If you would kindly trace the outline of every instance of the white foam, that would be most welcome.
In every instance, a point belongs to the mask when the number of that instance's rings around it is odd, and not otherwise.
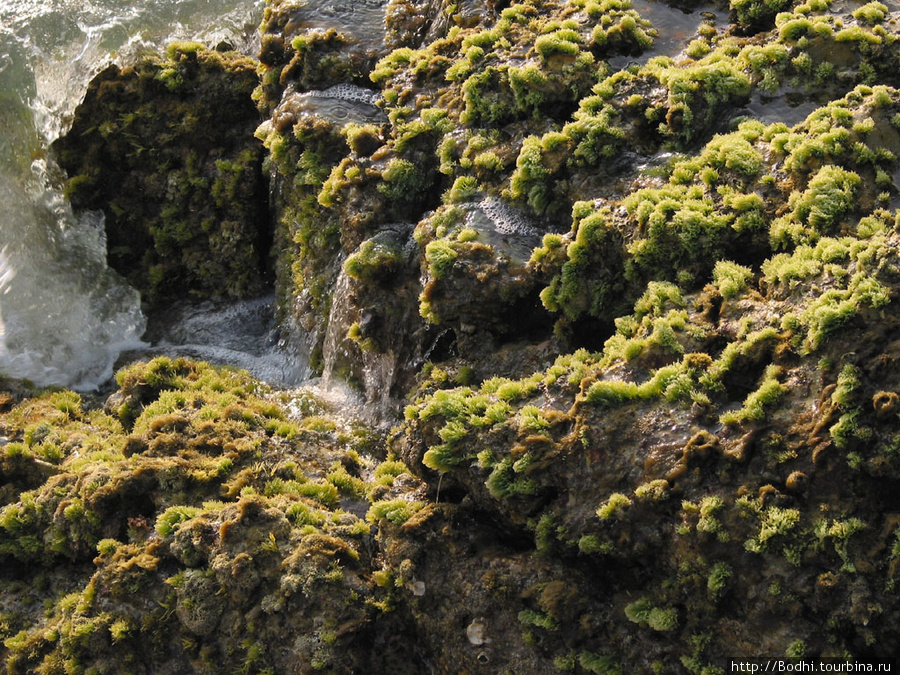
[[[48,206],[58,200],[52,194],[39,199],[23,195],[12,181],[0,181],[0,346],[0,372],[8,376],[29,379],[40,385],[61,385],[83,390],[95,388],[112,376],[113,363],[122,351],[142,345],[140,338],[145,326],[138,294],[105,265],[105,242],[96,232],[102,232],[102,222],[97,214],[87,214],[79,221],[68,212],[58,213]]]

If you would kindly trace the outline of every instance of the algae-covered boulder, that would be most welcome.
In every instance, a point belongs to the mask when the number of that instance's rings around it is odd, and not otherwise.
[[[815,2],[784,13],[752,39],[736,33],[751,31],[750,18],[734,34],[710,20],[697,23],[696,35],[685,37],[681,54],[667,53],[617,68],[611,65],[652,48],[659,31],[628,2],[578,2],[562,3],[527,2],[471,13],[469,5],[453,8],[428,5],[421,21],[432,24],[421,43],[408,42],[343,77],[344,82],[375,87],[368,96],[386,115],[349,115],[341,122],[320,109],[295,110],[298,91],[316,92],[343,79],[311,63],[318,54],[314,7],[301,3],[270,3],[264,27],[264,73],[257,97],[272,118],[257,131],[269,150],[278,191],[275,211],[293,275],[280,274],[280,304],[304,329],[315,364],[320,365],[333,293],[343,261],[388,223],[416,223],[421,282],[420,315],[438,330],[411,329],[422,337],[396,350],[398,367],[415,370],[446,329],[457,354],[476,360],[514,336],[538,342],[550,338],[549,323],[534,299],[540,292],[548,310],[562,314],[556,334],[572,347],[602,343],[587,336],[610,331],[613,318],[626,312],[650,277],[688,280],[698,289],[719,257],[761,260],[771,249],[760,222],[780,215],[781,203],[816,167],[790,169],[789,180],[770,181],[779,155],[788,153],[780,138],[772,156],[766,154],[771,142],[752,129],[710,145],[694,170],[668,168],[660,152],[695,154],[719,132],[733,131],[728,122],[743,108],[796,90],[816,101],[838,99],[859,84],[895,84],[895,37],[878,11],[849,13]],[[495,234],[486,230],[471,240],[471,216],[484,202],[538,221],[511,246],[498,245]],[[858,140],[877,154],[841,165],[868,185],[872,171],[884,183],[890,159],[863,135],[839,144],[846,154]],[[659,188],[644,166],[673,176],[671,190],[653,196],[637,188]],[[674,227],[659,227],[673,201],[683,204]],[[770,9],[742,5],[734,8],[738,16],[762,16]],[[683,175],[703,169],[702,197]],[[470,283],[492,288],[477,302]],[[377,300],[369,300],[360,312],[378,315]],[[824,119],[809,128],[810,137],[824,134]],[[831,169],[812,188],[836,180]],[[526,268],[530,248],[540,251]],[[384,334],[376,342],[392,350]],[[417,273],[407,264],[401,276]],[[366,323],[362,313],[350,325]],[[655,212],[645,202],[658,199]]]
[[[501,344],[534,336],[545,337],[552,318],[540,304],[538,294],[544,281],[538,269],[528,264],[533,249],[540,244],[544,224],[522,211],[495,199],[484,199],[477,203],[443,207],[418,223],[415,238],[424,251],[421,278],[423,284],[418,312],[430,322],[454,333],[456,350],[468,360],[477,361],[496,351]]]
[[[396,346],[378,328],[398,286],[408,304],[411,257],[381,227],[399,217],[415,223],[420,315],[437,341],[414,352],[428,357],[393,449],[429,486],[434,502],[399,527],[382,529],[384,556],[410,596],[404,606],[442,670],[534,672],[723,672],[726,656],[761,654],[888,658],[896,636],[895,557],[896,517],[887,499],[894,477],[894,377],[879,370],[892,361],[890,307],[897,293],[896,222],[898,115],[895,32],[882,5],[853,10],[818,2],[798,4],[731,3],[733,27],[704,21],[679,52],[612,66],[651,47],[656,30],[628,2],[522,2],[393,51],[371,71],[388,122],[344,127],[345,158],[334,157],[315,199],[335,224],[332,249],[349,281],[304,250],[298,289],[328,275],[341,283],[316,285],[329,319],[368,355],[358,363],[372,364]],[[306,154],[305,121],[261,129],[275,161],[290,147],[292,162],[275,167],[290,180]],[[780,121],[774,104],[796,95],[813,113]],[[439,560],[422,543],[437,540],[448,550]],[[443,600],[452,592],[472,599],[467,607]],[[748,119],[747,110],[763,110],[765,120]]]
[[[255,60],[233,53],[212,51],[194,43],[172,43],[164,56],[146,55],[128,67],[109,66],[92,81],[81,105],[77,108],[71,130],[52,146],[68,176],[67,193],[75,208],[104,212],[109,264],[141,291],[144,301],[155,305],[175,296],[243,298],[260,293],[271,280],[269,256],[272,238],[268,212],[268,189],[261,171],[263,148],[252,134],[260,119],[250,96],[258,83]]]
[[[415,30],[402,39],[395,29],[400,17],[418,13],[411,3],[390,3],[387,8],[389,35],[377,59],[348,66],[368,42],[354,38],[356,29],[371,37],[374,25],[348,24],[343,32],[313,30],[309,24],[354,20],[375,9],[361,4],[345,16],[340,2],[334,18],[315,20],[316,8],[307,4],[272,2],[263,24],[263,79],[256,98],[271,117],[257,132],[269,151],[268,167],[273,172],[280,261],[278,291],[283,313],[303,329],[315,367],[325,368],[335,354],[325,354],[337,328],[327,327],[335,311],[354,332],[350,339],[372,351],[391,354],[395,381],[380,383],[383,390],[409,381],[429,354],[460,354],[477,359],[495,347],[524,336],[546,340],[550,325],[536,300],[543,278],[526,270],[528,256],[545,230],[563,231],[567,223],[543,221],[515,229],[518,222],[530,223],[533,213],[520,213],[502,193],[527,135],[545,133],[572,112],[579,97],[588,94],[601,70],[593,54],[631,53],[650,43],[649,24],[627,7],[611,8],[618,23],[607,25],[596,11],[552,5],[545,18],[536,7],[521,5],[500,12],[493,5],[423,3]],[[377,266],[366,258],[376,239],[397,222],[414,224],[416,253],[383,261],[392,281],[377,289],[358,277],[352,281],[355,317],[332,305],[341,270],[359,268],[363,259],[370,273]],[[347,99],[369,99],[381,116],[353,109],[341,121],[322,100],[341,82]],[[569,23],[585,20],[592,47],[573,55]],[[340,56],[323,60],[324,42],[347,42]],[[410,317],[401,338],[391,317]],[[319,104],[298,106],[298,98],[317,94]],[[479,296],[483,285],[494,287],[484,302]],[[462,251],[458,265],[440,265]],[[534,43],[544,29],[553,33]],[[467,241],[451,239],[462,231]]]
[[[613,585],[602,604],[587,604],[564,622],[553,622],[545,641],[562,659],[597,647],[590,638],[562,639],[587,621],[605,636],[606,653],[640,672],[668,671],[679,663],[690,673],[724,665],[736,653],[890,658],[893,654],[898,606],[895,588],[897,521],[890,495],[898,483],[896,391],[893,304],[900,280],[896,225],[892,219],[864,238],[828,238],[767,260],[759,276],[734,264],[717,264],[716,284],[687,297],[672,283],[652,282],[600,353],[578,352],[560,357],[552,367],[522,380],[492,378],[476,386],[451,388],[432,376],[407,411],[409,426],[401,456],[424,476],[437,471],[445,491],[474,501],[510,532],[528,533],[545,556],[603,570]]]
[[[74,392],[46,392],[23,398],[1,415],[0,427],[9,442],[3,447],[2,472],[4,503],[0,511],[0,571],[4,590],[1,623],[5,672],[282,672],[420,672],[421,661],[409,645],[395,639],[402,617],[391,613],[394,593],[376,555],[373,528],[384,517],[397,520],[422,508],[420,485],[399,461],[380,462],[373,456],[379,437],[361,426],[331,415],[327,406],[308,393],[279,394],[241,372],[214,369],[205,364],[163,357],[119,371],[119,388],[104,410],[86,406]]]

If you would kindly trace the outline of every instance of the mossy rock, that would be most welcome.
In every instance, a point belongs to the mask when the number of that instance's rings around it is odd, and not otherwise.
[[[421,486],[398,460],[380,462],[371,455],[381,441],[363,425],[331,416],[329,406],[308,393],[280,394],[244,373],[182,359],[161,358],[132,365],[118,374],[121,388],[105,411],[87,405],[74,392],[46,391],[24,398],[0,416],[0,424],[10,439],[2,466],[16,468],[26,459],[49,470],[41,485],[37,473],[9,484],[10,497],[0,509],[0,575],[9,595],[2,614],[3,662],[10,673],[73,669],[202,672],[274,669],[284,673],[301,663],[338,672],[420,672],[421,660],[400,643],[372,661],[371,643],[391,643],[404,622],[391,614],[395,591],[379,585],[372,529],[386,512],[397,525],[423,507]]]
[[[257,83],[256,62],[240,54],[212,51],[194,43],[172,43],[164,57],[144,56],[126,68],[112,65],[95,77],[77,110],[71,130],[52,146],[68,176],[67,193],[75,208],[104,212],[109,264],[141,291],[143,300],[153,306],[178,296],[242,298],[259,294],[271,281],[270,249],[272,242],[267,186],[261,170],[264,148],[252,136],[260,118],[250,97]]]
[[[720,672],[725,657],[747,655],[890,657],[897,626],[898,526],[894,494],[900,470],[895,302],[900,282],[896,171],[900,146],[896,38],[877,2],[851,11],[824,3],[733,3],[734,25],[704,24],[682,53],[612,69],[609,58],[639,56],[655,35],[626,1],[534,2],[499,6],[390,2],[389,15],[418,17],[373,67],[374,50],[350,48],[338,31],[306,32],[296,4],[271,2],[264,25],[264,74],[256,98],[269,118],[258,130],[276,181],[279,301],[320,353],[330,332],[348,351],[336,368],[375,392],[365,375],[390,372],[394,396],[410,388],[405,422],[387,440],[337,418],[322,404],[271,391],[246,376],[171,358],[126,369],[105,413],[89,410],[65,392],[13,400],[2,421],[8,447],[0,538],[4,575],[17,584],[34,567],[54,596],[47,608],[23,602],[2,616],[9,669],[105,667],[112,655],[174,669],[282,670],[290,658],[309,670],[417,672],[427,667],[476,672]],[[339,81],[377,86],[381,113],[345,125],[302,113],[291,98]],[[795,126],[745,119],[748,106],[795,93],[825,103]],[[475,216],[486,209],[511,209],[534,226],[511,234]],[[50,573],[53,565],[72,574],[68,587]]]
[[[782,654],[804,645],[808,654],[885,658],[897,605],[892,558],[897,531],[893,511],[883,509],[882,494],[897,476],[895,378],[879,365],[896,359],[889,339],[895,320],[881,310],[896,298],[900,272],[895,253],[896,230],[891,222],[884,231],[864,239],[821,239],[818,246],[771,258],[761,278],[721,265],[719,283],[739,277],[724,298],[713,285],[696,295],[683,295],[673,283],[651,282],[600,354],[581,351],[560,357],[552,367],[520,380],[496,378],[462,388],[448,378],[430,377],[407,409],[408,430],[402,453],[409,466],[459,499],[461,493],[512,531],[532,536],[536,550],[556,561],[576,554],[614,572],[618,588],[608,595],[614,611],[601,617],[595,608],[588,611],[611,638],[604,646],[622,662],[651,671],[653,663],[709,667],[765,638],[768,650]],[[524,619],[543,630],[567,630],[538,612]],[[854,614],[841,606],[853,592],[863,593],[869,603]],[[740,621],[725,619],[739,606]],[[645,635],[635,647],[634,630]]]

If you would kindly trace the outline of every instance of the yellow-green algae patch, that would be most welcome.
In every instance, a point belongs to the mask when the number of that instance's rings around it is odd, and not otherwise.
[[[599,353],[582,351],[558,357],[551,367],[522,380],[490,380],[465,388],[433,376],[425,380],[406,412],[409,439],[403,456],[426,477],[436,472],[445,488],[460,490],[511,527],[530,534],[537,552],[553,558],[576,556],[605,569],[615,568],[622,587],[609,590],[613,614],[596,608],[586,613],[613,635],[621,663],[647,662],[635,649],[650,650],[652,661],[684,664],[689,672],[700,672],[732,653],[734,636],[765,635],[767,648],[779,654],[799,642],[818,655],[857,653],[861,639],[873,654],[890,633],[895,612],[894,515],[882,504],[898,472],[895,378],[883,369],[897,358],[888,336],[896,323],[890,310],[900,281],[896,223],[882,212],[864,225],[865,236],[826,237],[769,258],[758,273],[730,262],[701,293],[685,294],[672,282],[650,282],[630,313],[616,320],[617,332]],[[535,629],[566,632],[567,626],[530,613],[522,619]],[[832,603],[862,591],[866,609],[837,611]],[[648,633],[638,649],[628,645],[629,623]],[[740,622],[724,621],[729,607],[739,607]],[[672,639],[655,642],[649,635],[662,632]],[[620,570],[622,564],[638,571],[633,578]]]
[[[284,672],[301,662],[317,670],[358,671],[371,655],[341,646],[360,632],[373,640],[366,627],[389,608],[392,596],[374,580],[373,530],[383,518],[400,525],[423,506],[412,496],[418,484],[395,459],[380,466],[371,454],[375,434],[331,418],[330,407],[303,394],[300,403],[241,372],[181,359],[162,358],[132,365],[118,373],[119,390],[108,400],[106,409],[85,409],[77,393],[54,390],[21,399],[0,417],[0,427],[7,440],[2,468],[4,502],[0,510],[0,554],[7,586],[1,620],[6,672],[148,672],[164,667],[186,672]],[[398,475],[407,477],[406,489],[393,488]],[[32,590],[18,587],[27,577]]]

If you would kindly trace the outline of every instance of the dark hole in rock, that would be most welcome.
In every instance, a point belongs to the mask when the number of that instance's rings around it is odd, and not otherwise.
[[[426,361],[440,362],[454,357],[458,355],[457,339],[455,331],[451,329],[445,329],[438,334],[433,340],[430,347],[425,352],[424,357]]]

